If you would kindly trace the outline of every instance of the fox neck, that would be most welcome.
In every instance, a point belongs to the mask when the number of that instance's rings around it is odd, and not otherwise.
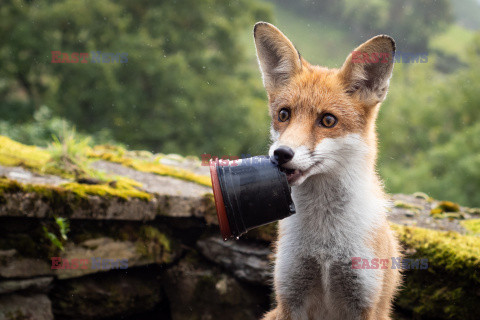
[[[344,239],[339,243],[360,243],[362,238],[367,238],[370,233],[384,218],[385,209],[388,204],[381,189],[381,185],[370,161],[357,161],[340,169],[333,173],[320,174],[310,177],[302,185],[292,188],[292,195],[297,211],[288,224],[294,225],[294,228],[287,228],[295,233],[300,232],[307,236],[316,238],[322,242],[327,242],[331,239],[339,240]]]

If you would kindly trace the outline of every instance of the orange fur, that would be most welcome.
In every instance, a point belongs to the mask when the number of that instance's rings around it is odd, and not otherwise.
[[[392,264],[391,257],[399,257],[401,256],[397,240],[391,231],[388,224],[385,220],[384,225],[372,231],[371,240],[368,246],[372,248],[375,256],[381,259],[388,259],[389,262],[386,269],[379,269],[382,277],[382,288],[374,299],[374,304],[371,309],[365,310],[363,318],[367,320],[382,319],[390,319],[391,307],[392,301],[399,285],[401,284],[401,276],[398,269],[392,269]]]

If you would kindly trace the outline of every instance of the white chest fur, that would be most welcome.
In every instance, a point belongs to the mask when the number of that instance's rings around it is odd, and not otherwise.
[[[365,244],[370,240],[371,232],[384,218],[386,202],[374,192],[375,183],[368,172],[352,168],[348,176],[342,178],[337,176],[321,175],[312,176],[299,187],[294,187],[292,194],[297,210],[296,214],[280,222],[279,238],[275,269],[275,281],[277,294],[291,300],[289,304],[296,308],[296,319],[308,319],[307,312],[311,315],[313,310],[316,315],[330,319],[356,317],[343,313],[338,313],[339,298],[344,292],[357,291],[353,294],[364,297],[360,304],[369,304],[368,298],[378,287],[377,273],[367,270],[353,270],[350,265],[352,257],[373,258],[373,251]]]

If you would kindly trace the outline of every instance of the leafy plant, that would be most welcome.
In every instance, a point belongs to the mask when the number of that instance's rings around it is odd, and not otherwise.
[[[69,128],[65,126],[60,137],[53,135],[53,142],[51,142],[47,149],[51,156],[51,160],[47,163],[47,167],[54,168],[61,171],[64,175],[71,176],[77,180],[82,179],[89,179],[93,178],[104,181],[107,180],[104,174],[98,171],[90,169],[88,165],[90,163],[86,154],[90,148],[91,138],[87,137],[79,136],[74,128]]]
[[[60,234],[62,239],[65,240],[67,240],[67,234],[70,230],[70,225],[69,221],[65,218],[61,217],[55,217],[55,221],[59,229]]]
[[[63,243],[68,239],[67,234],[69,232],[70,228],[69,229],[70,224],[68,220],[66,218],[60,217],[55,217],[54,219],[57,228],[56,233],[50,232],[46,226],[43,226],[43,230],[45,234],[46,237],[51,241],[53,245],[62,251],[64,251],[64,247]],[[59,234],[60,238],[60,240],[58,236],[56,235]]]

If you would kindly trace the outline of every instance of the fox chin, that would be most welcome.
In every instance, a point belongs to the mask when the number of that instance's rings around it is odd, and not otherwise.
[[[390,319],[391,304],[401,280],[399,270],[391,267],[391,258],[400,256],[398,243],[387,222],[386,214],[389,203],[375,169],[377,146],[375,123],[380,105],[387,93],[394,63],[395,41],[385,34],[374,37],[359,46],[349,55],[340,70],[310,65],[299,53],[289,39],[277,27],[265,22],[258,22],[254,28],[254,37],[259,65],[269,102],[272,144],[269,150],[270,156],[278,162],[292,187],[292,196],[298,213],[280,221],[275,255],[274,284],[276,307],[264,316],[263,320],[346,319]],[[389,263],[385,268],[371,269],[353,268],[353,257],[365,259],[388,259]]]

